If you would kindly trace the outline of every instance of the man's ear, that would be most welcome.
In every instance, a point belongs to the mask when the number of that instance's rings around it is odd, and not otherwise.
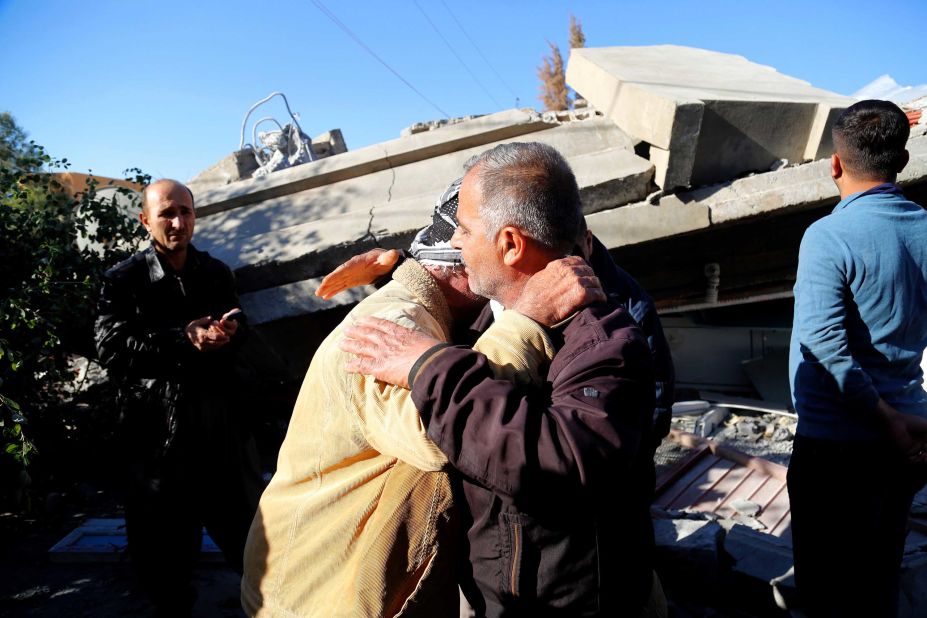
[[[908,163],[910,159],[909,151],[904,150],[902,158],[899,167],[896,171],[897,173],[901,173]]]
[[[497,247],[502,257],[502,261],[506,266],[513,267],[524,259],[527,246],[527,239],[519,229],[511,226],[506,226],[500,230],[497,240]]]
[[[139,212],[139,219],[142,224],[145,228],[145,229],[150,231],[147,214],[144,208]]]
[[[839,157],[838,153],[833,153],[831,159],[831,174],[833,179],[838,179],[842,177],[844,171],[842,162]]]
[[[587,228],[583,238],[584,242],[582,247],[584,254],[582,257],[588,261],[590,260],[593,252],[593,234],[591,230]]]

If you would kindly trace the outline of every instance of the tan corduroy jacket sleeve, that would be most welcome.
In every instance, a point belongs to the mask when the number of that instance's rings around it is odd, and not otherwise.
[[[365,436],[373,448],[426,471],[441,469],[447,463],[447,459],[428,437],[408,390],[383,383],[368,376],[355,376],[359,386],[351,392],[361,393],[367,405],[357,405]],[[546,369],[555,352],[552,342],[543,328],[531,319],[513,311],[505,311],[480,338],[474,349],[486,356],[498,378],[521,384],[542,383]],[[444,340],[439,326],[427,312],[406,311],[400,316],[387,311],[376,315],[401,325],[428,333]]]

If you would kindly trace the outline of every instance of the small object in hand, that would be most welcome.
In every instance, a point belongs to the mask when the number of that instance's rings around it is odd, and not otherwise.
[[[236,308],[231,310],[223,316],[223,319],[228,320],[233,320],[238,321],[243,314],[243,312],[240,308]]]

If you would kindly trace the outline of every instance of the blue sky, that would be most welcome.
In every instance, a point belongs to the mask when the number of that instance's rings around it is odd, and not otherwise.
[[[119,177],[125,168],[136,166],[157,177],[189,178],[238,147],[241,120],[250,105],[277,89],[285,93],[309,135],[340,127],[350,150],[397,137],[401,129],[415,122],[442,117],[436,106],[451,116],[485,113],[516,106],[538,107],[536,69],[551,40],[566,53],[570,13],[581,19],[588,46],[677,44],[735,53],[841,94],[850,94],[885,72],[906,85],[927,83],[927,59],[922,42],[927,6],[923,0],[878,2],[771,2],[591,1],[587,2],[450,0],[306,0],[290,2],[104,0],[70,1],[0,0],[0,111],[10,111],[22,127],[53,156],[69,158],[74,170]],[[435,105],[419,97],[326,17],[319,5],[327,9]],[[278,99],[259,111],[283,120],[286,112]],[[448,48],[441,37],[449,41],[467,69]]]

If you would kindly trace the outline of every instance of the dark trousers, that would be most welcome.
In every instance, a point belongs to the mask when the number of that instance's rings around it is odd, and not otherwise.
[[[188,616],[196,597],[191,581],[193,569],[201,547],[201,531],[204,526],[222,552],[229,566],[241,574],[244,545],[262,487],[256,450],[251,436],[223,410],[207,404],[203,409],[187,410],[173,443],[166,452],[147,452],[143,449],[127,453],[128,471],[131,477],[126,512],[129,552],[140,583],[153,602],[160,616]]]
[[[902,560],[908,515],[914,494],[924,483],[923,470],[912,466],[887,442],[840,442],[796,436],[787,478],[791,504],[792,534],[796,584],[802,608],[811,617],[892,617],[897,615],[900,565]]]

